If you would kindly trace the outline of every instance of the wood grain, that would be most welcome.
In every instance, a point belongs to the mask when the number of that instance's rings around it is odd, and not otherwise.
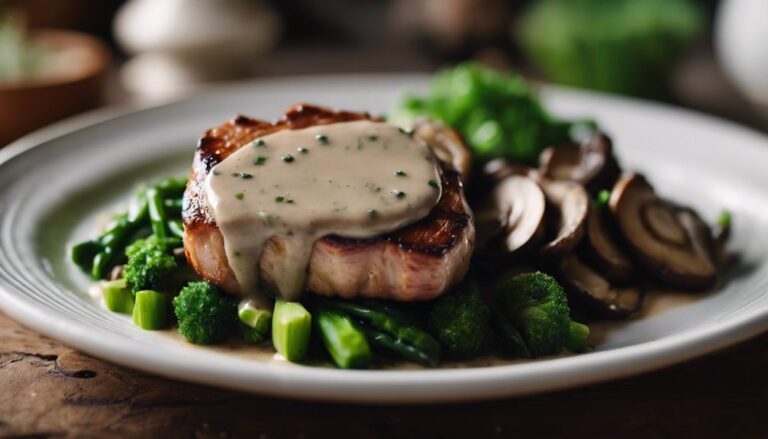
[[[25,328],[0,313],[0,437],[200,437],[310,438],[338,437],[390,438],[395,437],[598,437],[766,437],[768,433],[768,334],[717,354],[651,374],[570,391],[499,401],[444,406],[388,407],[312,403],[274,399],[167,380],[95,359]]]

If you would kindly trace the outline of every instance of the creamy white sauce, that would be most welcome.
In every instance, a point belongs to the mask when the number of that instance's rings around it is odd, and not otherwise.
[[[353,121],[278,132],[260,138],[238,150],[213,168],[206,181],[207,198],[224,240],[226,255],[243,294],[257,294],[259,283],[259,261],[265,244],[273,237],[279,238],[284,251],[274,262],[274,278],[278,295],[293,301],[304,291],[306,270],[315,240],[331,234],[352,238],[366,238],[393,231],[426,216],[436,204],[441,194],[439,169],[433,153],[410,133],[385,123],[368,121]]]

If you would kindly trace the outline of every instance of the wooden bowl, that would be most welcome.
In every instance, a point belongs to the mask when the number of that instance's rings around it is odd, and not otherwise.
[[[51,51],[58,52],[67,50],[72,52],[73,62],[38,79],[26,79],[15,81],[0,82],[0,147],[25,134],[50,123],[74,114],[91,109],[103,104],[106,73],[110,59],[109,50],[95,38],[81,33],[53,30],[40,30],[32,33],[31,38]]]

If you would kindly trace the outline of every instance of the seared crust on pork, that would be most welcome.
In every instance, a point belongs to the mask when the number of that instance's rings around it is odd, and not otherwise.
[[[460,175],[450,164],[442,162],[442,195],[436,206],[426,218],[393,232],[368,239],[353,239],[332,235],[324,237],[315,243],[308,267],[307,290],[325,296],[381,298],[402,301],[430,300],[441,294],[465,275],[473,248],[475,235],[472,214],[464,197]],[[239,116],[219,127],[208,130],[198,143],[187,189],[184,196],[183,216],[185,233],[184,248],[189,263],[201,277],[230,293],[239,293],[238,283],[227,261],[223,238],[205,198],[205,178],[213,167],[238,149],[260,137],[284,129],[296,129],[348,121],[372,119],[368,114],[337,111],[309,105],[296,105],[275,123]],[[284,244],[279,237],[274,237],[265,245],[259,262],[261,282],[269,287],[273,285],[274,262],[284,253]]]

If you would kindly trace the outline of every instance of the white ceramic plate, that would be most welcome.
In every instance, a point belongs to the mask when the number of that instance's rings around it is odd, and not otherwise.
[[[615,326],[590,354],[501,366],[443,370],[347,371],[250,360],[179,342],[163,334],[138,330],[123,316],[108,312],[92,301],[86,293],[89,281],[68,262],[67,247],[91,235],[98,214],[126,200],[137,182],[185,172],[200,133],[239,112],[272,120],[293,102],[313,102],[347,109],[386,112],[405,90],[423,90],[427,79],[422,76],[334,76],[258,82],[217,89],[180,102],[121,115],[99,113],[53,127],[22,140],[0,152],[0,308],[32,328],[89,353],[128,366],[175,378],[265,394],[312,399],[397,403],[453,401],[518,395],[581,385],[626,376],[676,363],[748,338],[768,328],[768,172],[768,138],[735,125],[654,104],[559,89],[545,89],[543,98],[558,115],[595,117],[616,140],[619,156],[625,167],[644,171],[662,193],[694,205],[709,220],[725,207],[733,212],[735,231],[731,245],[741,253],[741,263],[721,290],[702,295],[698,300],[657,315]]]

